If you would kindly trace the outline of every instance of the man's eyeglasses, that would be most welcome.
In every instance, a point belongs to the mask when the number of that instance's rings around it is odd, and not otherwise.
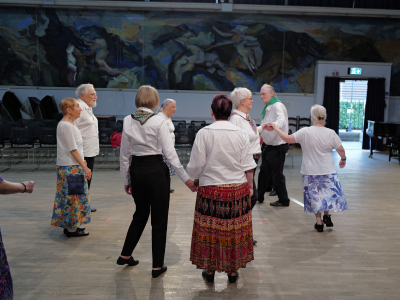
[[[93,93],[89,94],[85,94],[88,95],[93,96],[91,97],[97,96],[97,93]]]

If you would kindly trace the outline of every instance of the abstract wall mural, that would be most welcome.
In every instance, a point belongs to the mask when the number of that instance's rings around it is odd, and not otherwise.
[[[263,83],[271,83],[278,92],[294,93],[313,93],[315,64],[317,60],[359,61],[372,62],[392,62],[391,95],[400,95],[400,31],[397,19],[269,15],[261,14],[239,14],[137,11],[24,8],[2,8],[0,15],[0,85],[66,87],[74,87],[82,83],[92,82],[97,88],[136,88],[144,84],[149,84],[159,89],[229,91],[238,85],[258,92]]]

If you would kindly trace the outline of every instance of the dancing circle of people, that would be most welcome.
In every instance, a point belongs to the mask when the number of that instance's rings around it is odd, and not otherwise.
[[[159,101],[158,90],[148,85],[140,86],[135,97],[136,111],[124,118],[120,149],[120,169],[123,177],[125,193],[133,197],[136,208],[117,264],[135,266],[140,262],[132,257],[151,213],[152,239],[152,277],[156,278],[166,271],[168,267],[164,264],[171,186],[171,176],[177,175],[193,193],[197,191],[190,254],[190,261],[200,269],[205,280],[212,284],[216,271],[227,273],[229,282],[236,283],[238,275],[238,270],[254,259],[254,247],[257,242],[253,237],[252,210],[257,202],[263,203],[265,193],[274,190],[279,200],[269,204],[274,207],[286,207],[290,205],[283,168],[289,144],[300,143],[303,155],[301,171],[303,178],[304,211],[315,214],[316,220],[314,227],[318,232],[323,232],[324,226],[333,227],[330,211],[339,212],[347,209],[347,203],[337,174],[332,152],[335,148],[341,159],[339,165],[342,169],[346,164],[345,150],[339,137],[334,130],[325,127],[326,109],[320,105],[312,105],[311,110],[312,126],[303,128],[292,134],[288,134],[288,117],[286,107],[279,99],[272,86],[265,83],[259,92],[264,105],[261,115],[261,125],[257,126],[249,115],[253,102],[251,91],[246,88],[234,88],[229,98],[224,94],[217,94],[211,102],[211,116],[214,122],[198,131],[191,151],[190,159],[185,171],[179,160],[175,147],[174,125],[171,119],[177,108],[177,103],[172,99],[166,99],[155,114]],[[97,102],[97,95],[93,85],[85,83],[76,89],[76,98],[64,98],[59,105],[64,116],[57,126],[57,185],[51,225],[62,228],[66,237],[82,237],[90,235],[83,226],[91,222],[91,213],[97,210],[91,207],[89,192],[94,166],[94,158],[99,154],[98,121],[93,112]],[[33,193],[34,181],[18,183],[8,182],[0,176],[0,194],[24,192]],[[11,299],[13,292],[12,281],[7,259],[2,259],[0,267],[1,272],[0,291]],[[0,257],[6,257],[0,230]],[[261,161],[257,187],[255,181],[256,168],[260,157]]]

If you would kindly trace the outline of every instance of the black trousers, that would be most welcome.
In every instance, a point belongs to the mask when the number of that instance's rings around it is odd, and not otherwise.
[[[166,164],[163,162],[162,155],[152,155],[150,156],[132,156],[132,160],[130,169],[132,196],[136,205],[136,209],[131,222],[121,254],[123,256],[130,256],[138,243],[151,213],[152,239],[153,268],[161,267],[164,263],[165,249],[166,245],[168,218],[168,214],[170,198],[170,181],[169,170]]]
[[[251,209],[253,209],[258,200],[258,194],[257,187],[255,183],[255,175],[257,167],[255,167],[253,171],[253,196],[251,198]],[[254,158],[255,163],[258,164],[258,159],[256,159]]]
[[[284,177],[283,171],[285,160],[285,156],[290,147],[286,144],[278,146],[265,146],[262,152],[262,162],[260,167],[260,171],[258,179],[258,195],[260,203],[264,200],[264,195],[267,190],[268,184],[272,176],[273,187],[276,192],[278,197],[278,201],[286,205],[290,203],[290,199],[288,197],[285,180],[285,175]]]
[[[86,160],[87,166],[91,171],[92,173],[92,177],[88,181],[88,189],[90,189],[91,180],[92,180],[93,176],[94,161],[95,157],[84,157],[84,160]]]

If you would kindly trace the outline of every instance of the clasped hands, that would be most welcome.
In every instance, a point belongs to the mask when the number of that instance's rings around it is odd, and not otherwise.
[[[263,130],[273,131],[275,129],[276,125],[276,124],[272,122],[268,122],[262,125],[262,127]]]

